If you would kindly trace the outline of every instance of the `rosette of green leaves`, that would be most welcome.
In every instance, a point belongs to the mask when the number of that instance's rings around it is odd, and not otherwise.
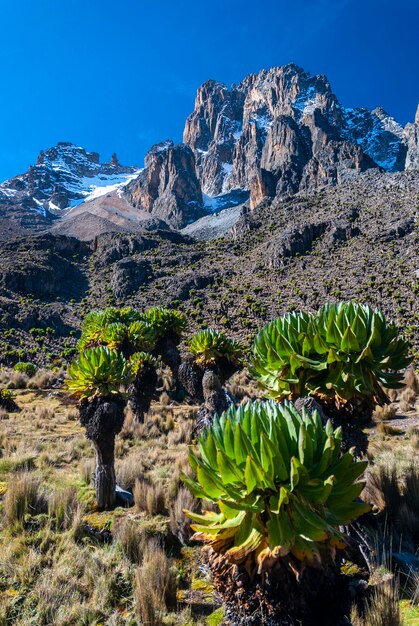
[[[194,355],[196,362],[203,367],[213,366],[219,359],[224,359],[236,365],[241,365],[243,362],[243,349],[240,343],[228,337],[220,331],[211,329],[205,329],[195,334],[190,340],[188,345],[190,353]]]
[[[130,357],[129,361],[131,370],[134,376],[140,375],[146,366],[150,366],[156,368],[156,370],[159,365],[159,361],[149,353],[145,352],[136,352]]]
[[[233,408],[214,419],[213,425],[202,434],[198,442],[198,450],[190,449],[189,460],[197,479],[183,475],[182,479],[196,497],[217,503],[220,512],[204,512],[202,516],[190,511],[185,512],[193,521],[194,538],[209,544],[233,563],[241,563],[251,555],[262,570],[279,558],[291,554],[301,561],[313,566],[319,566],[325,558],[329,561],[334,557],[336,547],[344,548],[344,538],[337,527],[348,523],[370,509],[369,505],[358,500],[364,484],[358,481],[368,463],[355,461],[352,452],[341,454],[342,429],[333,429],[330,421],[324,427],[317,412],[298,411],[292,403],[285,401],[282,405],[272,401],[249,403],[238,408]]]
[[[251,372],[262,386],[273,398],[296,397],[307,395],[310,390],[322,385],[327,367],[327,363],[323,353],[318,351],[315,340],[316,334],[313,330],[315,319],[313,315],[302,312],[292,312],[269,323],[258,334],[254,340]]]
[[[177,310],[158,306],[146,310],[145,312],[141,314],[141,319],[143,320],[152,326],[158,339],[162,338],[166,334],[172,333],[177,336],[180,337],[186,328],[187,324],[187,320],[184,314]]]
[[[397,388],[402,384],[402,371],[411,361],[408,352],[408,344],[398,336],[398,330],[393,323],[387,323],[382,313],[367,306],[350,302],[335,304],[326,304],[314,315],[301,312],[293,312],[266,325],[255,337],[251,372],[272,397],[280,399],[289,396],[293,398],[310,394],[334,398],[337,402],[352,400],[356,397],[374,397],[379,400],[386,398],[380,387]]]
[[[136,351],[140,351],[153,350],[157,338],[155,328],[145,321],[138,319],[129,320],[134,317],[134,310],[129,309],[125,314],[119,316],[120,321],[111,321],[118,317],[116,314],[117,309],[108,309],[103,311],[95,311],[87,317],[83,326],[82,334],[79,344],[79,348],[83,350],[89,347],[104,345],[111,349],[115,349],[123,352],[127,355]]]
[[[349,302],[350,303],[327,304],[320,308],[316,316],[316,334],[314,338],[318,353],[323,355],[327,363],[327,379],[322,390],[325,394],[337,396],[347,401],[357,396],[367,395],[380,397],[382,393],[380,386],[397,389],[403,386],[403,371],[412,361],[408,354],[408,344],[398,336],[398,330],[393,322],[387,323],[383,314],[378,310],[365,305]]]
[[[121,309],[112,307],[104,309],[96,309],[87,314],[83,320],[81,337],[79,343],[79,351],[83,350],[87,348],[104,344],[103,337],[104,329],[111,325],[117,324],[121,324],[127,327],[140,319],[140,314],[137,310],[130,307],[121,308]]]
[[[72,394],[83,397],[90,397],[96,395],[106,396],[120,392],[121,387],[128,385],[131,381],[133,376],[129,364],[122,354],[105,346],[101,346],[84,350],[78,358],[73,361],[69,368],[66,383],[67,388]]]

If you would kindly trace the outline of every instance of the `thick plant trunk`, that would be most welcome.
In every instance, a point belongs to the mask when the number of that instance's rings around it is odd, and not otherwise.
[[[222,556],[210,551],[209,558],[215,589],[219,592],[226,604],[226,613],[225,624],[231,626],[258,626],[262,624],[269,626],[339,626],[345,624],[344,615],[350,610],[350,596],[347,584],[337,566],[331,565],[318,570],[310,567],[301,568],[301,564],[293,561],[293,557],[283,557],[269,570],[261,574],[255,573],[249,574],[249,563],[233,566]]]
[[[157,343],[153,353],[159,355],[164,364],[170,368],[176,387],[178,386],[178,372],[181,361],[178,345],[181,338],[171,333],[170,335],[162,337]]]
[[[128,389],[128,394],[132,411],[136,421],[140,422],[144,422],[144,417],[149,410],[153,399],[156,393],[157,382],[158,382],[156,369],[151,365],[145,365]]]
[[[202,383],[204,371],[199,365],[197,365],[193,358],[187,358],[180,364],[178,371],[179,382],[193,401],[200,404],[204,401]]]
[[[198,418],[194,430],[194,435],[199,435],[203,429],[211,425],[215,415],[219,415],[226,410],[232,405],[232,401],[226,390],[221,384],[219,378],[215,372],[211,370],[205,370],[202,380],[202,385],[204,400],[198,411]]]
[[[114,506],[116,498],[115,493],[116,481],[115,477],[114,458],[115,437],[121,430],[124,419],[124,402],[122,397],[118,395],[110,396],[96,396],[91,399],[82,399],[80,406],[80,422],[86,429],[86,436],[91,441],[96,453],[96,464],[95,481],[97,505],[101,509],[108,509]]]
[[[115,505],[116,499],[116,481],[114,459],[114,454],[115,436],[109,436],[108,438],[92,442],[95,450],[96,458],[95,483],[97,505],[99,509],[110,509]]]

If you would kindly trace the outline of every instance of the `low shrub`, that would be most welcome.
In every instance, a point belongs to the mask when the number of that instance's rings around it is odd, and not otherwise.
[[[37,372],[38,368],[36,364],[29,362],[19,362],[14,365],[14,371],[23,373],[30,377],[31,377]]]

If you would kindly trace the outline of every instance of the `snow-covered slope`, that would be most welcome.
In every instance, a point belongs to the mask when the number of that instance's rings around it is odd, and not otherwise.
[[[36,165],[30,167],[26,173],[15,177],[5,182],[0,185],[0,205],[23,205],[26,209],[33,210],[44,216],[51,214],[59,214],[62,210],[76,206],[82,202],[122,188],[142,171],[136,167],[122,167],[114,154],[109,163],[100,163],[98,153],[88,152],[82,148],[67,142],[63,142],[45,152],[41,151],[38,157]]]

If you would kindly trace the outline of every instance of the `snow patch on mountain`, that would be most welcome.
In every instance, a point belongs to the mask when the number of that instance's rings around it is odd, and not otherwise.
[[[0,203],[23,203],[28,210],[33,210],[45,216],[49,213],[59,213],[63,210],[122,188],[132,180],[137,177],[141,170],[135,167],[124,167],[120,165],[115,154],[109,163],[99,163],[99,153],[89,152],[80,147],[67,142],[61,142],[45,152],[41,151],[35,165],[30,167],[26,173],[6,181],[0,185]]]
[[[99,175],[94,177],[83,177],[81,180],[80,193],[85,194],[83,200],[75,200],[70,203],[70,207],[78,206],[82,202],[87,202],[112,192],[117,191],[118,195],[122,196],[122,191],[125,186],[139,175],[142,169],[139,169],[130,174]]]
[[[381,167],[387,171],[392,172],[402,169],[403,165],[403,129],[397,121],[382,109],[378,108],[372,111],[362,108],[342,108],[344,124],[340,131],[344,138],[356,144]]]

